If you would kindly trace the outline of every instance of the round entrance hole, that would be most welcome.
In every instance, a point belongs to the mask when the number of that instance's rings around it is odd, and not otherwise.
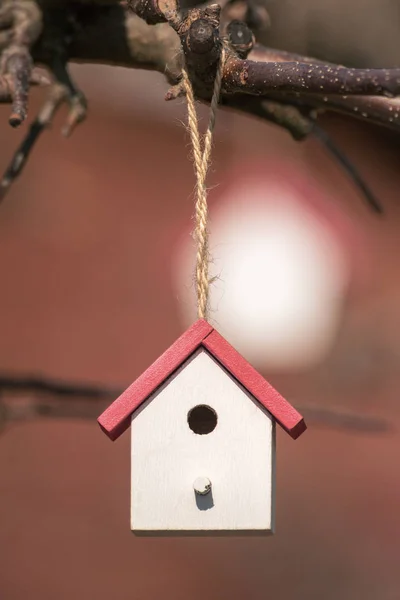
[[[188,416],[188,424],[190,429],[196,434],[203,435],[211,433],[215,428],[217,424],[217,415],[215,411],[210,407],[206,405],[198,405],[189,411]]]

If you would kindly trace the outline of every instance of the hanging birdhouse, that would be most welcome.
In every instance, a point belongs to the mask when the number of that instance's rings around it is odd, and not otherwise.
[[[303,418],[207,321],[199,319],[99,417],[98,422],[110,439],[115,440],[131,425],[131,528],[136,534],[149,535],[174,534],[217,534],[231,531],[236,534],[272,533],[274,528],[275,460],[275,423],[279,424],[295,440],[306,428]]]

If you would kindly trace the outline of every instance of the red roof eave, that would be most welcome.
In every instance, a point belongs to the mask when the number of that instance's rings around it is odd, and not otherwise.
[[[302,416],[289,402],[285,400],[273,386],[251,365],[214,329],[203,341],[202,345],[249,391],[268,411],[289,435],[294,439],[300,436],[306,429],[306,425]]]
[[[187,330],[129,387],[102,414],[98,420],[101,428],[111,440],[115,440],[129,427],[132,413],[198,348],[202,346],[244,387],[264,406],[273,417],[294,440],[298,437],[307,429],[303,418],[290,403],[289,403],[205,320],[199,319]]]

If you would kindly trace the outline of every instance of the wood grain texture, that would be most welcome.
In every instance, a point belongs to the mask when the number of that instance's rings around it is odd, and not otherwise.
[[[263,533],[272,533],[274,521],[275,424],[268,411],[252,398],[248,391],[215,360],[202,346],[138,408],[132,416],[131,433],[132,445],[131,476],[131,527],[134,532],[143,535],[173,535]],[[211,433],[203,435],[195,434],[188,426],[188,413],[197,405],[208,405],[216,412],[218,419],[217,425]],[[194,484],[198,478],[207,478],[213,483],[210,492],[202,497],[194,492]]]
[[[201,343],[205,336],[213,330],[212,326],[203,319],[199,319],[187,330],[134,382],[102,413],[98,419],[99,425],[109,438],[114,441],[129,427],[131,414],[157,387],[179,367],[186,358],[192,354]]]
[[[294,407],[281,396],[278,392],[214,329],[203,341],[203,345],[270,413],[276,420],[289,434],[294,439],[298,438],[306,429],[306,425],[303,418]]]

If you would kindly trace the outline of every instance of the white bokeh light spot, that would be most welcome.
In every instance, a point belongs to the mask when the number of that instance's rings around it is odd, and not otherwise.
[[[340,320],[344,296],[349,280],[349,268],[346,254],[335,234],[303,206],[294,189],[264,182],[254,186],[237,185],[233,193],[219,201],[219,207],[212,212],[210,223],[210,248],[213,259],[209,275],[218,277],[211,287],[211,306],[210,321],[253,365],[280,369],[307,368],[322,359],[332,346]],[[181,307],[186,325],[196,317],[193,277],[195,247],[189,235],[180,247],[174,267]]]

